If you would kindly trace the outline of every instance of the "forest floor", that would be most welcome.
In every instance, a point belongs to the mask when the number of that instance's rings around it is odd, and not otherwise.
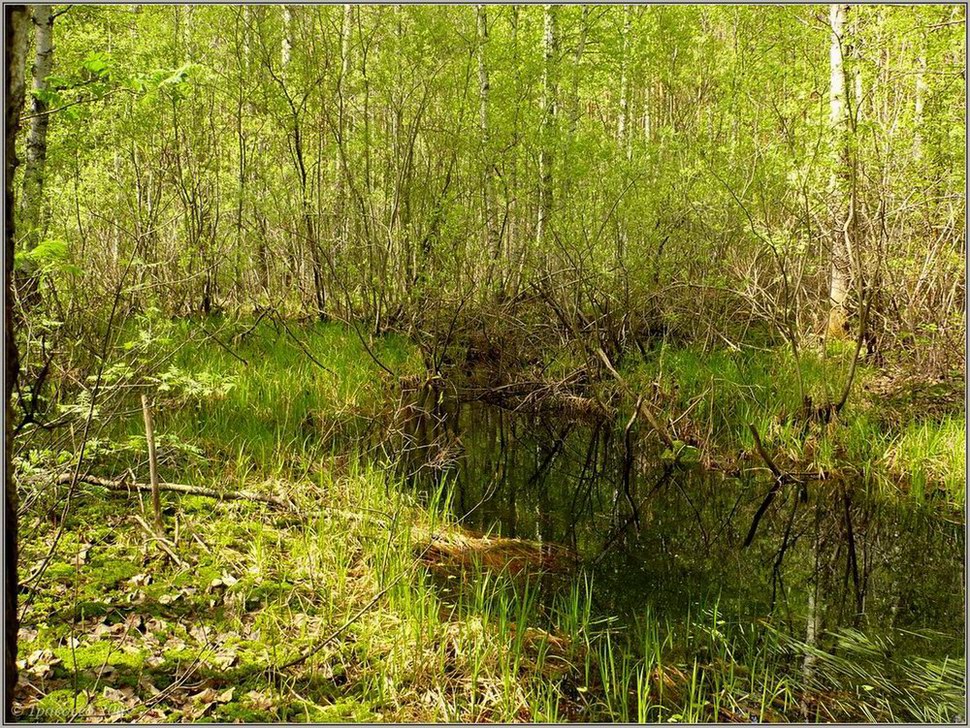
[[[63,507],[70,486],[51,487],[49,475],[71,455],[38,449],[22,461],[22,620],[18,709],[30,721],[393,721],[722,720],[851,719],[952,720],[963,706],[963,668],[955,663],[913,662],[863,676],[867,690],[808,690],[795,666],[808,648],[779,633],[762,640],[722,627],[714,605],[690,625],[695,652],[687,655],[668,638],[670,625],[648,618],[635,629],[620,631],[591,617],[588,582],[575,581],[551,602],[537,597],[555,567],[534,543],[505,544],[464,531],[450,514],[445,493],[423,500],[353,454],[353,444],[369,427],[392,428],[400,383],[374,362],[351,330],[337,325],[277,329],[267,324],[191,341],[188,326],[153,320],[130,335],[130,365],[106,372],[107,387],[122,400],[133,377],[153,383],[162,480],[271,495],[291,505],[285,510],[260,502],[163,493],[165,538],[150,533],[137,519],[151,522],[150,498],[78,483]],[[676,440],[713,465],[754,456],[744,422],[754,422],[784,467],[865,474],[902,497],[932,498],[955,510],[963,505],[965,476],[962,395],[950,382],[914,382],[865,370],[849,417],[805,438],[784,411],[798,402],[783,351],[751,358],[675,351],[625,370],[633,387],[652,389]],[[123,418],[104,416],[86,450],[94,472],[109,478],[146,470],[140,409],[134,405]],[[399,377],[424,377],[420,355],[404,338],[385,337],[375,343],[375,355]],[[830,373],[823,366],[805,366],[806,383],[817,388]],[[901,717],[893,697],[901,689],[916,700]],[[509,558],[483,558],[508,547]]]

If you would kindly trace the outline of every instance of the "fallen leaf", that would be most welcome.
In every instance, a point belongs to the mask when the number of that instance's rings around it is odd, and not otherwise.
[[[211,703],[215,702],[217,695],[216,691],[213,688],[209,687],[196,694],[191,696],[191,701],[198,703]]]
[[[138,687],[147,692],[152,696],[158,695],[162,692],[144,676],[138,682]]]
[[[120,703],[124,705],[127,701],[127,696],[122,691],[108,686],[103,687],[102,695],[107,699]]]
[[[252,690],[245,695],[248,703],[254,710],[268,710],[274,707],[274,704],[271,698],[263,693],[258,691]]]
[[[234,651],[225,651],[216,654],[213,659],[213,662],[222,669],[230,668],[235,662],[237,657]]]
[[[160,708],[151,708],[137,718],[136,722],[143,723],[158,723],[165,722],[170,717],[165,711]],[[178,715],[175,712],[172,716]]]

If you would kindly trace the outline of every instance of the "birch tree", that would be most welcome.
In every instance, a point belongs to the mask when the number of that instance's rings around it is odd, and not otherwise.
[[[282,19],[283,29],[281,45],[281,63],[284,70],[289,66],[291,60],[292,52],[291,25],[292,27],[292,10],[290,6],[284,4],[282,14]]]
[[[17,661],[17,644],[19,625],[17,606],[17,596],[19,589],[18,566],[18,500],[17,485],[12,476],[11,468],[12,448],[12,426],[11,395],[20,370],[19,354],[14,332],[12,282],[15,233],[13,180],[18,162],[15,144],[24,102],[28,14],[26,6],[6,5],[4,9],[6,61],[4,69],[6,116],[5,139],[5,228],[4,251],[5,359],[4,527],[4,610],[5,614],[4,665],[4,722],[12,722],[13,692],[18,680]]]
[[[831,238],[831,263],[829,283],[830,307],[828,321],[829,336],[842,337],[845,332],[845,307],[849,289],[851,245],[851,231],[854,213],[850,198],[849,119],[846,82],[844,37],[848,4],[831,4],[830,9],[830,125],[834,143],[834,159],[830,185],[834,200],[834,220]]]
[[[542,98],[540,106],[542,115],[540,152],[539,157],[540,185],[539,206],[536,237],[540,247],[544,241],[547,227],[551,218],[553,202],[553,151],[555,127],[557,111],[557,92],[556,61],[558,50],[557,5],[547,4],[544,8],[544,30],[543,53],[544,57]]]
[[[48,80],[53,66],[53,27],[55,15],[50,4],[39,4],[32,7],[35,55],[32,71],[32,96],[28,117],[30,121],[27,137],[23,187],[21,220],[27,240],[27,250],[35,248],[43,238],[46,224],[45,185],[45,171],[47,156],[47,139],[50,117],[48,99]],[[21,293],[26,304],[36,298],[38,285],[36,274],[28,259]]]
[[[618,142],[626,151],[627,156],[629,156],[629,146],[627,138],[628,113],[629,109],[629,81],[628,76],[630,33],[631,25],[631,6],[625,5],[624,10],[622,33],[622,54],[620,68],[620,88],[619,109],[617,129],[617,136]]]

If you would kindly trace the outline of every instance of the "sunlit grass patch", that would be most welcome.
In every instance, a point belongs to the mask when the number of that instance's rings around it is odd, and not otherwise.
[[[904,478],[912,492],[921,497],[942,490],[957,506],[965,502],[966,474],[966,424],[963,418],[949,416],[937,421],[919,421],[910,423],[892,441],[882,459],[890,470]]]
[[[674,437],[700,446],[702,463],[736,466],[736,452],[745,452],[761,466],[749,425],[753,425],[777,462],[797,470],[814,471],[892,485],[903,485],[918,498],[928,491],[941,490],[957,506],[964,502],[965,461],[965,422],[956,414],[925,419],[917,402],[903,409],[895,399],[890,403],[866,384],[876,375],[862,363],[845,407],[840,412],[824,414],[824,405],[839,401],[853,351],[842,345],[830,349],[826,356],[810,350],[801,352],[797,362],[787,348],[703,351],[662,347],[648,359],[633,366],[629,376],[638,391],[651,396],[664,415]],[[891,404],[894,416],[887,419],[882,410]]]

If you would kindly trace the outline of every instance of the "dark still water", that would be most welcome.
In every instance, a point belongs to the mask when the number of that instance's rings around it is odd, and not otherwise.
[[[766,621],[800,639],[805,639],[807,619],[814,614],[817,635],[849,630],[891,645],[888,649],[925,659],[964,659],[964,526],[961,515],[939,504],[915,504],[903,496],[876,492],[862,483],[812,482],[806,501],[789,485],[769,505],[749,547],[743,545],[772,481],[763,475],[736,478],[664,461],[650,431],[640,427],[626,439],[622,423],[573,421],[557,416],[518,413],[476,402],[444,402],[419,411],[405,426],[406,470],[414,487],[426,491],[443,483],[452,490],[452,509],[472,530],[565,545],[574,553],[574,570],[592,578],[595,611],[627,621],[649,611],[673,624],[713,602],[727,623],[754,624]]]

